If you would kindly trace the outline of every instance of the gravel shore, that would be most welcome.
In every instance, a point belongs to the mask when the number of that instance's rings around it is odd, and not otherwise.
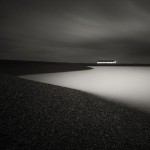
[[[87,150],[96,149],[124,149],[122,150],[131,149],[139,149],[150,150],[150,115],[132,108],[108,101],[102,98],[80,91],[42,83],[31,81],[8,75],[1,74],[0,77],[0,136],[1,134],[0,145],[2,150],[27,150],[34,149],[32,150],[63,149],[89,149]]]

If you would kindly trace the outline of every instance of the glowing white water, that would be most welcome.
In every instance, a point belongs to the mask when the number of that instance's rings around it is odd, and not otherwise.
[[[105,97],[106,97],[132,105],[145,108],[150,108],[150,67],[110,67],[106,66],[108,67],[91,67],[94,69],[82,71],[67,72],[59,73],[50,73],[44,74],[30,75],[22,76],[22,78],[48,83],[76,89],[89,92],[98,95]]]

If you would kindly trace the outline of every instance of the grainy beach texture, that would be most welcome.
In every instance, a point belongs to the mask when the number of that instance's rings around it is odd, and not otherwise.
[[[1,137],[0,142],[0,148],[3,150],[31,150],[29,149],[37,150],[58,149],[63,150],[78,149],[112,149],[117,150],[139,149],[150,150],[150,114],[136,110],[135,108],[131,108],[87,93],[67,88],[26,80],[10,75],[0,74],[0,133]]]

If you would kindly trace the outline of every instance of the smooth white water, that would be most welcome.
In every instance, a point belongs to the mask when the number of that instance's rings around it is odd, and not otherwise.
[[[97,66],[95,67],[90,67],[94,69],[89,70],[77,71],[70,72],[52,73],[40,74],[32,75],[20,76],[23,78],[41,82],[46,83],[48,83],[65,87],[74,88],[72,89],[77,89],[88,92],[98,95],[102,97],[106,97],[116,101],[122,102],[130,105],[142,108],[148,110],[150,109],[150,67],[121,67],[115,66],[117,67],[101,66]]]

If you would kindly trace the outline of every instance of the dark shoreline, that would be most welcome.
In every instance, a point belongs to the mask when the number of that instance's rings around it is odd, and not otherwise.
[[[61,63],[49,62],[31,61],[27,61],[9,60],[0,60],[0,73],[7,74],[9,74],[17,76],[30,74],[47,73],[51,73],[62,72],[75,71],[86,70],[93,69],[84,64],[68,63]]]
[[[124,64],[106,65],[108,64],[103,65],[99,65],[95,63],[76,63],[58,62],[51,62],[35,61],[31,61],[13,60],[0,60],[0,73],[7,74],[9,74],[17,76],[30,74],[47,73],[65,72],[72,71],[77,71],[93,69],[87,66],[112,66],[117,67],[115,66],[131,67],[135,66],[136,67],[150,67],[150,64]]]
[[[97,96],[76,90],[71,89],[27,80],[12,76],[12,75],[17,75],[23,73],[23,65],[22,70],[18,73],[19,69],[15,69],[15,64],[11,71],[7,68],[5,73],[10,73],[11,75],[0,74],[0,130],[1,137],[0,142],[0,148],[4,150],[6,149],[13,150],[32,150],[30,149],[36,150],[58,149],[62,150],[78,149],[120,149],[124,150],[129,149],[137,149],[150,150],[150,114],[130,108]],[[48,70],[50,71],[67,70],[67,67],[62,68],[63,64],[59,66],[55,63],[53,67],[51,63],[51,67],[46,66],[44,71]],[[35,64],[33,66],[29,63],[24,66],[28,66],[24,72],[28,71],[29,64],[33,67]],[[33,74],[38,67],[34,70],[31,70]],[[51,70],[56,67],[58,68],[55,70]]]

